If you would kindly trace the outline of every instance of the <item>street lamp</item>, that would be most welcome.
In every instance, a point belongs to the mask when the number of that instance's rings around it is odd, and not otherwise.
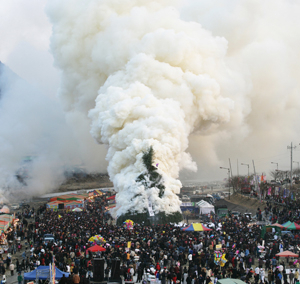
[[[274,162],[271,162],[271,164],[276,164],[277,168],[277,170],[275,171],[277,171],[275,175],[275,182],[277,179],[277,175],[279,170],[278,169],[278,163]]]
[[[219,168],[222,169],[226,169],[228,174],[228,183],[229,197],[229,201],[230,199],[230,168],[222,167]]]
[[[276,164],[277,166],[277,172],[278,170],[278,163],[274,162],[271,162],[271,164]],[[299,163],[298,162],[298,164],[299,164]]]
[[[244,165],[248,167],[248,178],[249,176],[249,164],[241,163],[241,165]]]

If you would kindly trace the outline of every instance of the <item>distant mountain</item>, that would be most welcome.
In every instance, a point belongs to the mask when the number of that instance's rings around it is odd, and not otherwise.
[[[6,86],[10,86],[12,84],[17,80],[24,80],[22,79],[8,67],[0,61],[0,100],[4,93],[5,89]]]

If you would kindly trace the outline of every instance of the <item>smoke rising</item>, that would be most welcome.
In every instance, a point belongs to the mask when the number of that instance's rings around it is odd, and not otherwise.
[[[189,135],[194,131],[214,132],[221,125],[230,121],[231,113],[234,109],[234,95],[220,91],[226,86],[228,91],[235,86],[235,71],[230,69],[226,63],[227,41],[223,38],[214,36],[195,22],[189,22],[181,20],[179,11],[170,5],[176,3],[168,2],[125,1],[121,3],[117,1],[90,1],[83,7],[78,0],[72,10],[68,9],[69,2],[50,3],[48,11],[53,24],[53,33],[51,45],[56,65],[64,71],[60,95],[67,109],[78,109],[88,112],[92,122],[91,134],[98,142],[108,145],[107,159],[109,163],[108,172],[118,193],[116,215],[119,216],[129,211],[143,212],[147,206],[146,201],[151,200],[155,212],[173,213],[179,210],[180,201],[176,195],[180,191],[179,171],[184,168],[196,171],[196,165],[187,151]],[[166,190],[161,199],[156,188],[147,189],[135,180],[145,169],[142,159],[143,155],[152,145],[155,155],[155,164],[159,164],[158,171],[163,178]]]
[[[203,179],[217,175],[215,171],[230,157],[234,159],[241,157],[248,162],[252,160],[276,155],[288,141],[296,140],[299,129],[299,71],[298,32],[300,24],[298,15],[300,8],[298,3],[279,0],[262,2],[249,0],[235,1],[206,0],[200,1],[115,1],[52,0],[48,5],[47,12],[53,25],[51,48],[57,67],[63,71],[59,94],[66,110],[80,112],[89,116],[91,123],[91,133],[95,140],[108,146],[107,160],[109,174],[118,192],[116,213],[117,217],[131,210],[142,212],[146,205],[146,199],[151,201],[156,212],[163,211],[170,213],[178,211],[179,201],[175,194],[180,190],[179,172],[185,169],[196,171],[196,165],[188,152],[191,152],[199,167],[198,176]],[[159,199],[156,187],[148,190],[136,181],[137,176],[146,170],[141,159],[152,145],[159,174],[163,177],[166,189],[163,197]],[[266,158],[260,163],[256,164],[258,172],[270,167],[270,160]]]
[[[86,147],[94,147],[94,143],[86,130],[88,126],[83,124],[81,116],[75,112],[70,114],[66,117],[58,101],[51,99],[40,90],[32,86],[12,72],[12,71],[0,62],[0,85],[1,89],[0,106],[0,118],[1,122],[0,131],[0,186],[1,200],[5,199],[12,200],[19,200],[52,191],[58,187],[65,179],[64,173],[71,170],[75,167],[82,166],[89,172],[105,171],[101,154],[99,148],[94,149],[94,153],[87,151]],[[69,125],[80,117],[81,125],[80,131],[75,131]]]

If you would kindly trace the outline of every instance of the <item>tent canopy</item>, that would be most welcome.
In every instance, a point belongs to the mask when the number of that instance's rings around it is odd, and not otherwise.
[[[213,230],[206,227],[200,223],[194,223],[189,226],[185,228],[181,228],[181,230],[186,231],[209,231]]]
[[[281,225],[284,227],[285,228],[291,225],[292,223],[293,222],[289,221]]]
[[[86,250],[93,252],[102,251],[106,251],[106,249],[98,245],[95,245],[91,247]]]
[[[281,228],[282,229],[285,227],[283,226],[278,223],[273,223],[275,224],[271,224],[271,226],[275,226]]]
[[[24,273],[24,280],[36,280],[38,274],[39,279],[44,280],[48,279],[50,275],[50,267],[48,266],[38,266],[36,269],[30,272],[26,273]],[[56,266],[55,268],[56,272],[55,277],[55,279],[61,279],[65,274],[65,277],[69,277],[69,273],[61,271]]]
[[[289,225],[290,226],[284,227],[288,230],[300,230],[300,225],[294,222]]]
[[[217,284],[245,284],[245,282],[239,279],[226,278],[224,279],[219,279],[217,282]]]
[[[201,200],[195,204],[199,207],[200,210],[199,211],[200,214],[210,214],[211,212],[215,212],[214,207],[214,206],[207,202],[203,200]]]
[[[276,256],[283,257],[293,257],[297,258],[299,255],[289,251],[286,251],[276,254]]]
[[[114,200],[115,199],[115,195],[109,197],[107,197],[106,200]]]

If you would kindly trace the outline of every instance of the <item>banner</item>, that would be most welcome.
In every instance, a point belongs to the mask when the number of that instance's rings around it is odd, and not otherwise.
[[[148,200],[148,208],[149,216],[151,217],[155,216],[152,206],[152,204],[150,200]]]
[[[216,250],[218,251],[222,249],[222,245],[221,244],[217,244],[219,245],[216,245]]]
[[[273,188],[269,187],[268,191],[268,195],[271,195],[271,189]]]

